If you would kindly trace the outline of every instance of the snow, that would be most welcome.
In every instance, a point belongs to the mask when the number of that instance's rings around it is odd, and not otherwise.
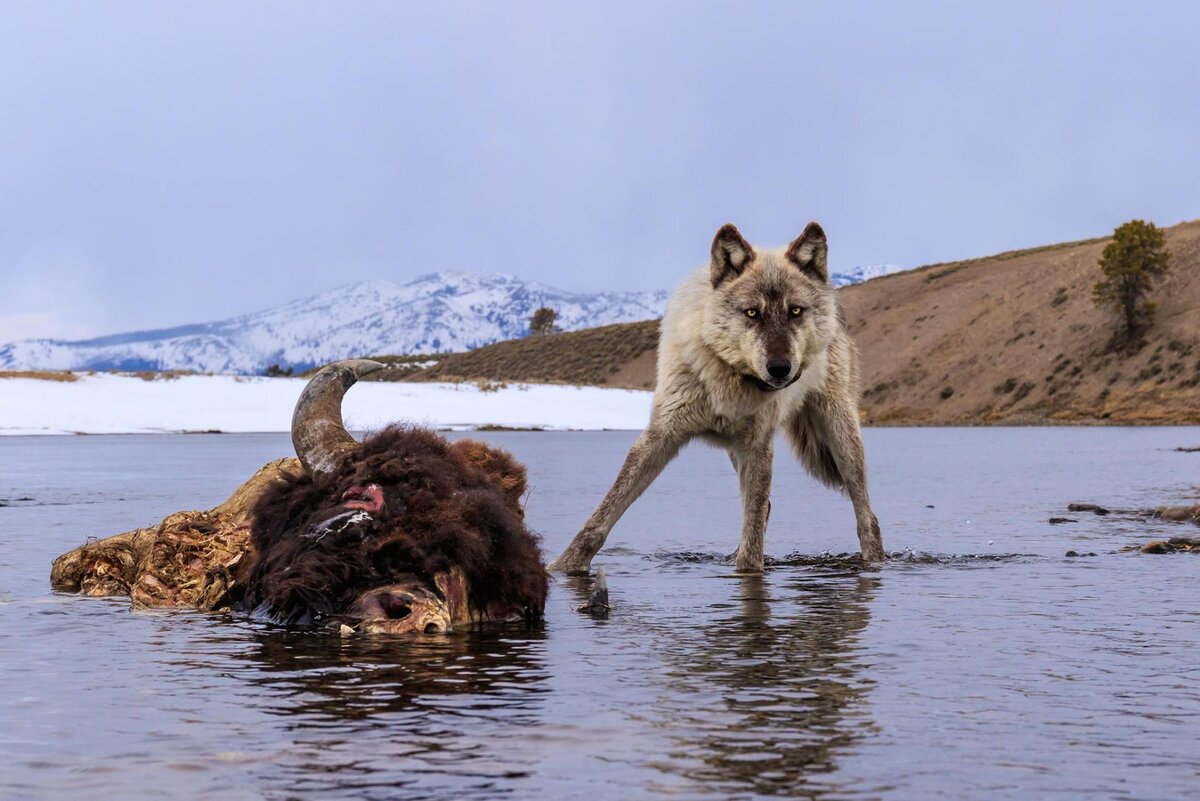
[[[306,369],[340,359],[376,355],[462,351],[527,334],[530,315],[542,305],[556,309],[558,325],[563,331],[661,317],[666,302],[667,292],[575,293],[501,274],[448,271],[426,275],[404,284],[379,280],[359,282],[256,313],[221,321],[153,331],[130,332],[77,342],[37,339],[0,345],[0,370],[184,370],[201,373],[261,374],[272,364]]]
[[[229,376],[186,376],[148,381],[134,375],[82,375],[74,383],[24,378],[0,379],[0,435],[152,433],[217,430],[223,432],[289,432],[293,407],[307,381],[300,379]],[[413,423],[444,429],[469,429],[487,425],[568,430],[638,430],[649,420],[652,392],[555,385],[513,385],[487,392],[475,385],[390,382],[360,382],[347,393],[343,408],[347,426],[354,431],[375,430],[395,421]]]
[[[830,276],[830,280],[833,285],[840,288],[864,282],[876,278],[904,271],[908,269],[894,264],[871,264],[857,267],[847,272],[833,272]]]

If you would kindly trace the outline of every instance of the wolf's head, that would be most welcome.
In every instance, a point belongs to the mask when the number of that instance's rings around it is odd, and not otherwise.
[[[812,221],[788,247],[780,250],[755,250],[731,223],[720,228],[713,242],[710,271],[712,290],[705,312],[704,340],[722,359],[765,392],[784,388],[794,382],[827,350],[839,327],[836,297],[828,276],[826,235],[820,226]]]

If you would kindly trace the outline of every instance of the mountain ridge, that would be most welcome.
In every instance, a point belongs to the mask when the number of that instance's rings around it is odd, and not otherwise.
[[[661,317],[669,294],[666,290],[646,292],[574,292],[500,273],[451,271],[427,273],[401,284],[377,278],[356,282],[265,309],[217,321],[114,333],[82,340],[30,339],[0,345],[0,370],[192,371],[202,373],[260,374],[273,365],[300,371],[338,359],[381,354],[460,352],[526,335],[531,313],[542,305],[556,309],[560,329],[570,331]],[[834,275],[834,281],[856,282],[896,267],[873,265]]]
[[[654,318],[662,314],[667,292],[572,292],[500,274],[450,271],[424,275],[402,284],[376,279],[357,282],[266,309],[213,322],[117,333],[76,341],[37,339],[0,345],[0,369],[109,370],[191,370],[196,372],[258,374],[273,364],[302,370],[337,359],[391,352],[437,352],[468,349],[526,334],[529,317],[538,306],[549,305],[559,313],[559,325],[566,330]]]
[[[1200,220],[1164,227],[1171,262],[1168,273],[1155,283],[1149,297],[1159,308],[1142,346],[1122,351],[1109,346],[1119,321],[1113,311],[1095,306],[1091,290],[1101,276],[1097,262],[1110,236],[1062,242],[920,267],[840,289],[838,294],[862,360],[862,422],[872,425],[925,426],[958,425],[1200,425],[1200,254]],[[654,387],[657,325],[633,323],[563,335],[497,343],[463,354],[454,354],[417,370],[382,372],[381,380],[460,380],[562,382],[643,389]]]

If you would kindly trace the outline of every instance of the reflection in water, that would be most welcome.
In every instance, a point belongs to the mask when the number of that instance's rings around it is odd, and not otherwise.
[[[346,638],[303,631],[271,629],[256,633],[253,647],[240,653],[254,668],[242,676],[251,684],[267,692],[286,691],[297,699],[281,713],[307,720],[369,721],[377,716],[406,712],[424,705],[445,703],[445,696],[468,694],[490,694],[497,683],[520,693],[500,692],[498,705],[525,708],[547,674],[540,661],[541,630],[512,627],[428,637],[355,636]]]
[[[874,730],[861,704],[872,683],[859,640],[869,621],[869,604],[880,579],[876,575],[852,574],[786,576],[772,575],[738,577],[738,605],[712,604],[705,626],[675,630],[669,650],[673,724],[687,733],[660,769],[732,793],[752,791],[758,794],[818,798],[826,791],[813,777],[834,771],[837,751]]]
[[[264,783],[298,794],[337,792],[359,798],[389,798],[402,786],[416,791],[422,774],[439,773],[439,783],[462,797],[485,792],[498,780],[512,781],[533,768],[514,764],[494,735],[496,725],[523,727],[537,725],[546,672],[541,660],[542,631],[487,630],[430,638],[355,637],[344,639],[323,636],[315,646],[311,636],[279,631],[263,632],[249,656],[256,669],[245,677],[264,694],[289,693],[289,703],[272,703],[272,712],[285,717],[295,739],[296,757],[270,768]]]
[[[288,747],[270,754],[245,754],[255,777],[251,785],[269,789],[269,797],[310,797],[393,798],[399,787],[414,791],[436,773],[438,785],[461,798],[486,795],[489,788],[527,776],[533,766],[515,763],[495,734],[498,729],[532,727],[540,724],[547,671],[544,664],[544,631],[521,627],[487,629],[434,637],[341,637],[324,633],[254,626],[234,649],[232,639],[201,661],[193,654],[179,663],[179,682],[223,674],[230,707],[239,716],[265,715],[287,733]],[[246,742],[229,744],[232,750],[254,747],[258,732],[246,731]]]
[[[557,577],[557,582],[574,600],[572,607],[577,610],[581,607],[589,603],[595,583],[595,577],[591,575],[565,575]]]

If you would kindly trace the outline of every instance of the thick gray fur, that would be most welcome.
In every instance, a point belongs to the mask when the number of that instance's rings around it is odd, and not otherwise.
[[[886,558],[879,526],[870,504],[858,406],[859,390],[858,353],[848,334],[834,287],[828,282],[826,238],[814,222],[786,249],[756,252],[731,224],[722,228],[714,239],[710,264],[692,274],[672,297],[663,321],[658,356],[656,388],[649,425],[636,440],[607,495],[550,569],[585,574],[615,524],[686,443],[697,437],[727,450],[739,480],[743,509],[743,526],[735,560],[738,571],[761,572],[764,564],[764,539],[769,516],[774,434],[781,428],[807,471],[821,482],[844,492],[853,504],[861,555],[870,562]]]

